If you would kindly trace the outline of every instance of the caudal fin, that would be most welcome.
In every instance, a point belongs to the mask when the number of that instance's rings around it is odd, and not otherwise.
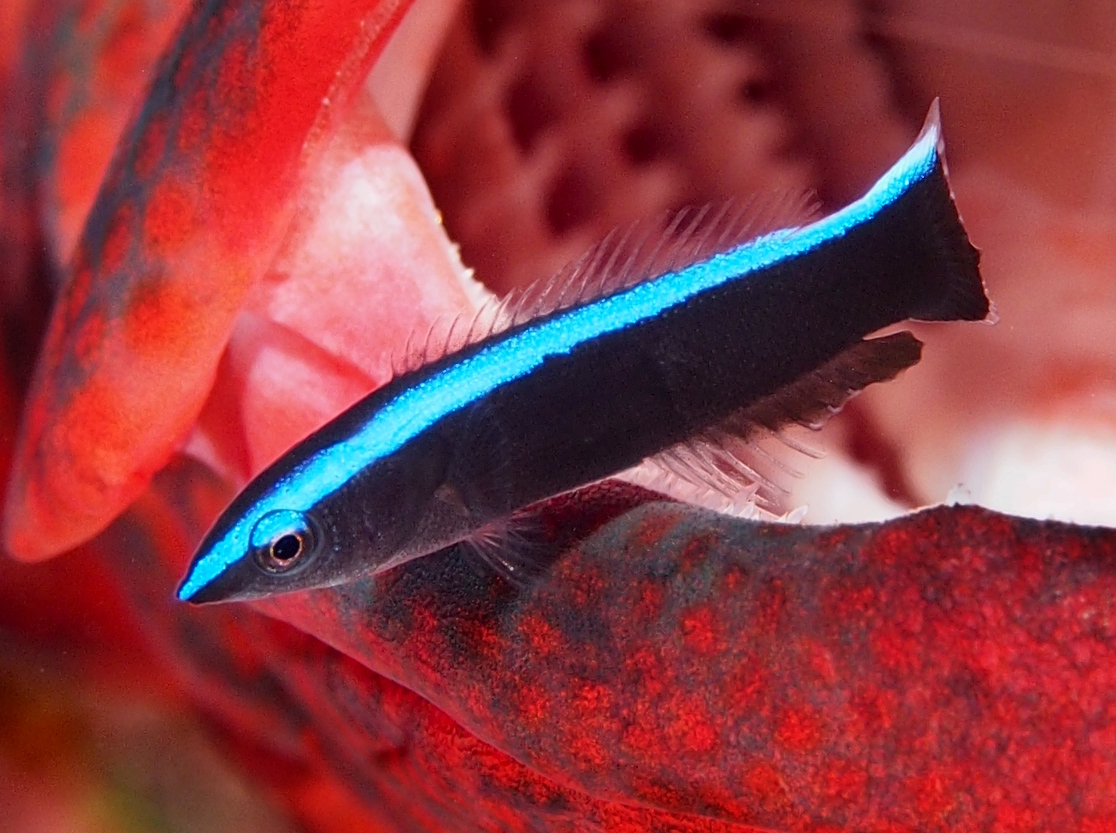
[[[912,202],[918,226],[922,230],[920,252],[925,279],[922,289],[910,317],[923,321],[984,320],[990,315],[990,305],[979,273],[979,252],[970,241],[959,214],[949,180],[941,131],[939,104],[935,98],[915,146],[933,143],[935,157],[929,174],[912,187],[908,200]]]

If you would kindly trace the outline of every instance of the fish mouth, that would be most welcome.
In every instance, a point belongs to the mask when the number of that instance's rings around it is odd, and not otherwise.
[[[202,585],[195,587],[190,574],[176,589],[176,596],[180,601],[195,605],[206,605],[227,602],[251,600],[269,595],[268,590],[258,586],[257,582],[251,581],[258,576],[246,575],[245,565],[238,564]]]
[[[220,588],[215,588],[213,582],[196,589],[189,590],[189,580],[182,582],[175,593],[179,601],[197,605],[214,603],[227,600],[225,594],[221,593]]]
[[[177,588],[175,595],[179,601],[197,605],[208,604],[234,600],[238,598],[236,570],[235,566],[203,583],[198,584],[195,573],[195,568],[201,559],[195,558],[190,569]]]

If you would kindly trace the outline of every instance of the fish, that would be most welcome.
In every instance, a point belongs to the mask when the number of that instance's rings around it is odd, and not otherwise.
[[[747,477],[731,443],[795,422],[814,426],[868,384],[887,380],[919,361],[922,344],[908,331],[868,337],[902,321],[983,321],[991,315],[975,249],[966,234],[949,183],[937,101],[912,146],[860,199],[821,219],[808,218],[805,200],[794,196],[677,213],[670,221],[644,224],[611,236],[558,275],[495,307],[421,352],[422,359],[293,447],[247,485],[204,536],[176,595],[192,604],[251,599],[345,583],[463,543],[497,538],[516,514],[541,501],[619,473],[650,457],[694,461],[691,474],[707,483]],[[489,562],[510,577],[527,565],[497,554]]]

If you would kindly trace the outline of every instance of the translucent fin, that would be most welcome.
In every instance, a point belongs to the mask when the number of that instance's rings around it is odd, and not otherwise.
[[[747,501],[766,514],[774,516],[789,495],[790,490],[783,485],[786,477],[800,478],[804,474],[781,458],[778,452],[766,449],[763,440],[754,437],[746,439],[713,428],[652,458],[653,463],[680,481],[720,494],[730,504]]]
[[[488,524],[475,532],[462,542],[466,552],[473,556],[477,563],[492,570],[509,584],[519,589],[525,588],[545,573],[552,559],[552,554],[543,541],[530,513],[520,512]]]
[[[734,502],[744,495],[764,511],[776,514],[789,491],[779,483],[783,476],[802,477],[802,473],[788,463],[783,456],[764,447],[775,441],[798,454],[817,459],[821,453],[794,438],[787,429],[798,425],[815,431],[846,402],[870,384],[894,378],[900,371],[917,363],[921,356],[921,342],[907,331],[857,343],[827,363],[697,435],[656,455],[651,460],[660,468],[683,481],[715,491]]]
[[[392,359],[393,373],[397,376],[405,375],[474,343],[481,341],[495,331],[495,316],[499,305],[499,301],[489,301],[474,312],[436,320],[420,338],[414,332],[408,339],[400,356]]]
[[[758,505],[755,500],[756,488],[739,490],[730,497],[723,490],[711,488],[703,483],[696,483],[681,477],[663,466],[661,460],[657,457],[644,461],[639,465],[618,474],[618,478],[687,503],[740,518],[766,521],[774,521],[779,517]]]
[[[804,225],[817,217],[818,203],[810,192],[784,191],[767,197],[744,200],[731,200],[698,208],[686,208],[615,230],[582,256],[551,277],[510,295],[501,302],[496,317],[496,331],[507,329],[544,315],[606,296],[725,251],[773,230]]]
[[[475,313],[435,323],[420,341],[409,339],[401,360],[392,360],[398,375],[412,371],[467,346],[542,316],[607,296],[730,249],[773,230],[804,225],[816,219],[819,206],[813,193],[786,190],[766,197],[728,201],[697,208],[686,208],[616,229],[578,259],[551,276],[484,305]]]

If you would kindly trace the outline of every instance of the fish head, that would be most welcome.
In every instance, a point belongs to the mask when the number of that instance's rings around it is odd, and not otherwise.
[[[196,603],[241,601],[323,585],[320,574],[328,549],[327,534],[312,512],[295,509],[272,509],[263,514],[255,513],[241,518],[226,531],[219,522],[203,539],[177,595],[182,601]]]
[[[418,521],[427,512],[445,469],[445,456],[437,445],[425,444],[406,460],[393,456],[354,470],[346,447],[320,441],[321,436],[311,436],[312,446],[299,445],[261,474],[234,499],[203,538],[176,596],[181,600],[196,603],[257,599],[282,593],[332,586],[393,567],[402,560],[401,555],[418,555],[407,548]]]
[[[259,498],[250,489],[236,498],[201,541],[177,594],[179,600],[201,603],[250,599],[331,584],[330,555],[335,549],[332,543],[335,534],[320,507],[283,499],[273,491]]]

